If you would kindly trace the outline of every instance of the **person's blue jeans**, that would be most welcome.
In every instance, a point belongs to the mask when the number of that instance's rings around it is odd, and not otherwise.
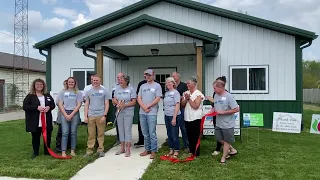
[[[182,108],[180,109],[181,113],[181,118],[179,119],[179,123],[178,123],[181,131],[183,143],[184,144],[184,148],[189,148],[189,144],[188,140],[187,131],[185,126],[184,115],[184,108]],[[178,119],[176,120],[178,121]]]
[[[174,126],[173,127],[172,122],[173,116],[165,116],[165,123],[167,131],[168,141],[169,147],[171,150],[178,151],[180,150],[179,135],[179,124],[181,117],[181,115],[178,115],[176,118],[176,125]]]
[[[158,146],[156,130],[157,120],[157,116],[155,115],[150,115],[140,114],[140,123],[142,132],[144,137],[144,141],[145,149],[146,151],[157,152],[158,150]]]
[[[80,116],[78,111],[72,118],[70,121],[66,120],[66,119],[62,114],[61,117],[61,124],[62,132],[61,149],[62,151],[66,151],[67,148],[69,131],[71,130],[71,150],[75,150],[77,143],[77,132]],[[68,115],[72,113],[73,112],[69,110],[65,110]]]

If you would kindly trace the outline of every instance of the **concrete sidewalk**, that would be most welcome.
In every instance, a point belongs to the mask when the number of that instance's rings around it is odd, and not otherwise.
[[[138,129],[137,125],[133,125],[132,129],[133,135],[132,147],[131,152],[131,156],[126,158],[124,154],[120,155],[115,155],[119,148],[119,146],[113,148],[106,152],[105,157],[100,158],[93,162],[94,163],[89,164],[79,171],[75,176],[70,179],[75,180],[84,180],[88,179],[101,180],[111,179],[124,180],[135,180],[140,179],[143,174],[148,166],[152,162],[149,158],[149,156],[141,157],[140,158],[139,154],[144,151],[144,147],[139,148],[135,148],[133,145],[134,142],[137,142],[138,138]],[[157,125],[157,133],[159,149],[164,142],[167,136],[166,131],[165,125]],[[113,129],[105,133],[107,135],[116,135],[116,131],[117,130]],[[159,153],[156,158],[159,158]]]
[[[12,120],[16,120],[25,119],[25,112],[21,110],[22,111],[18,111],[6,113],[0,113],[0,122],[10,121]]]

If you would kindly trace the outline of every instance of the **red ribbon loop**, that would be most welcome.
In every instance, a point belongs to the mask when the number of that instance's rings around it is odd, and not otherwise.
[[[194,155],[193,155],[181,160],[179,159],[168,156],[163,155],[165,156],[160,156],[161,161],[162,160],[166,160],[170,161],[174,163],[179,163],[192,161],[194,160],[196,156]],[[216,112],[212,112],[210,113],[209,113],[203,116],[201,120],[200,130],[200,134],[204,133],[203,132],[204,120],[205,122],[206,117],[211,116],[216,116],[217,114]],[[199,135],[198,140],[196,147],[196,151],[194,152],[197,152],[199,145],[200,147],[201,135],[200,137]]]
[[[55,158],[60,159],[70,159],[73,157],[69,156],[64,157],[59,155],[58,155],[55,153],[48,147],[47,142],[47,134],[46,121],[46,117],[45,112],[41,112],[41,117],[42,129],[42,133],[45,145],[50,155]]]

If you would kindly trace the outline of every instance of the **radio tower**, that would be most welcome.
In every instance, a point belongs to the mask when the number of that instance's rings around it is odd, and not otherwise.
[[[15,94],[15,98],[13,104],[21,105],[21,104],[29,89],[29,54],[28,31],[28,0],[15,0],[14,26],[14,46],[13,69],[13,83],[12,90]]]

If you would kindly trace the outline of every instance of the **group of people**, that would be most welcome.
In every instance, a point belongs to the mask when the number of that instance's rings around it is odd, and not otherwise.
[[[60,92],[56,101],[46,92],[46,85],[43,80],[37,79],[33,82],[30,93],[24,98],[23,106],[26,116],[26,130],[32,134],[33,158],[39,155],[39,150],[42,122],[41,124],[40,112],[45,112],[48,142],[47,143],[49,148],[52,129],[52,116],[51,112],[57,105],[59,110],[58,120],[60,118],[61,142],[61,148],[62,156],[67,156],[66,151],[70,140],[71,156],[76,156],[75,150],[77,143],[77,134],[78,124],[81,123],[79,111],[83,101],[85,105],[84,112],[84,122],[87,123],[88,131],[88,135],[86,157],[92,155],[96,141],[98,145],[97,149],[97,153],[100,157],[104,157],[104,134],[106,123],[107,115],[109,111],[109,99],[112,99],[112,105],[115,107],[117,136],[120,146],[119,150],[115,155],[125,154],[126,158],[131,155],[132,127],[135,106],[137,102],[139,106],[139,121],[138,125],[139,135],[139,141],[133,145],[137,147],[145,146],[145,150],[139,156],[145,156],[150,155],[150,159],[154,159],[158,150],[158,142],[156,130],[158,112],[160,99],[163,98],[163,108],[168,139],[167,139],[170,150],[166,156],[178,157],[180,152],[179,129],[181,130],[182,138],[184,147],[192,156],[200,156],[200,146],[196,148],[201,132],[201,119],[204,115],[202,110],[203,102],[206,98],[212,102],[212,111],[218,112],[215,121],[215,134],[217,141],[217,149],[223,145],[223,155],[220,162],[224,164],[227,158],[238,153],[231,145],[234,141],[234,130],[235,122],[233,118],[234,113],[239,112],[239,107],[233,96],[225,90],[226,81],[225,77],[220,77],[213,83],[213,87],[215,94],[211,97],[205,97],[197,88],[197,78],[191,78],[185,83],[180,81],[181,75],[177,72],[173,72],[171,77],[166,78],[165,89],[161,87],[160,83],[155,81],[155,72],[151,69],[147,69],[144,73],[144,80],[140,82],[136,91],[130,83],[130,77],[120,72],[117,77],[117,83],[113,86],[111,95],[101,84],[101,78],[97,75],[91,75],[91,81],[92,85],[87,86],[82,93],[77,88],[77,82],[74,77],[69,77],[65,82],[64,89]],[[217,155],[220,150],[219,148],[212,154]],[[46,147],[45,154],[48,154]]]

